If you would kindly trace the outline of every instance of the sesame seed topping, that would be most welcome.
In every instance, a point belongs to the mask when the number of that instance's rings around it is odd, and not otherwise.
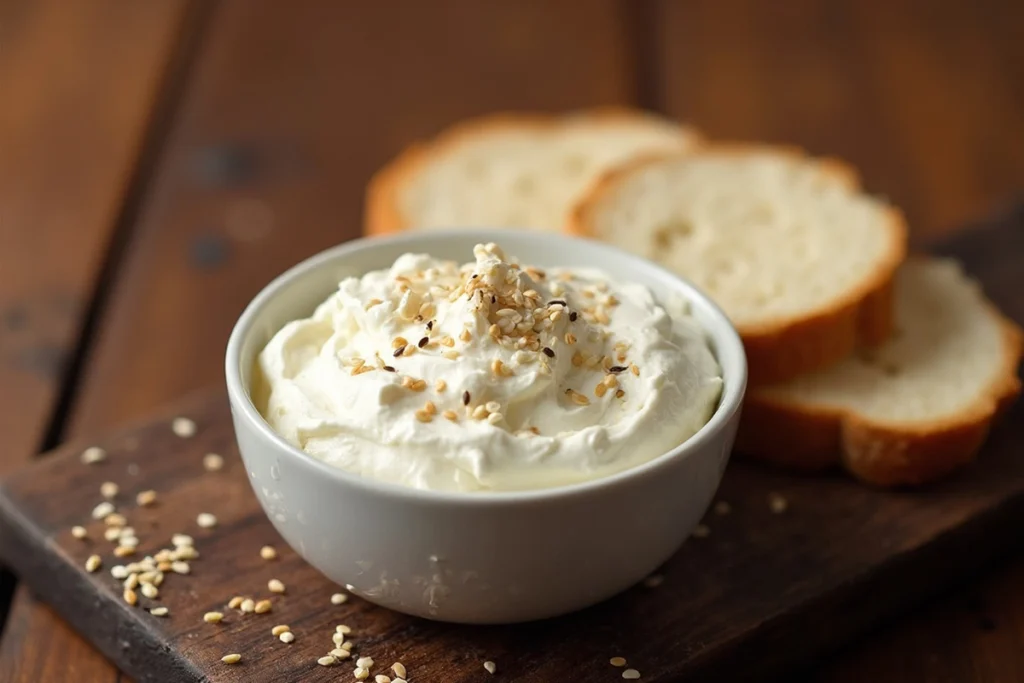
[[[590,404],[589,399],[584,395],[577,392],[570,388],[571,389],[566,389],[565,394],[570,397],[571,400],[578,405],[585,406]]]
[[[216,453],[207,453],[203,459],[203,466],[205,470],[209,472],[218,471],[222,469],[224,465],[224,458],[220,455]]]
[[[545,346],[542,350],[544,354],[550,358],[554,358],[555,356],[555,352],[549,347]]]
[[[231,665],[238,663],[241,659],[241,655],[236,653],[232,653],[224,656],[220,659],[223,663]]]
[[[89,465],[98,463],[106,460],[107,454],[105,450],[96,446],[85,448],[80,457],[82,462]]]
[[[491,413],[499,411],[501,407],[497,401],[490,401],[485,404],[486,410]]]
[[[117,484],[113,482],[108,481],[101,484],[100,491],[102,497],[109,499],[113,498],[119,493],[119,488]]]
[[[210,513],[205,512],[199,514],[196,520],[198,525],[202,528],[212,528],[216,526],[218,522],[216,516]]]
[[[470,342],[472,338],[472,333],[468,329],[464,329],[459,336],[460,340],[466,343]]]
[[[277,579],[271,579],[268,583],[268,588],[271,592],[276,593],[284,593],[286,589],[284,583]]]
[[[286,644],[294,643],[295,637],[294,633],[287,631],[288,632],[281,633],[278,637],[280,641]]]
[[[434,415],[437,411],[436,406],[433,402],[429,400],[425,402],[423,410],[430,415]]]
[[[631,680],[635,680],[640,678],[641,676],[638,670],[630,668],[632,669],[626,669],[622,674],[623,679]]]
[[[144,507],[149,506],[155,503],[157,498],[157,493],[153,490],[145,490],[137,494],[136,499],[137,505]]]
[[[151,599],[155,599],[159,596],[159,592],[158,588],[154,585],[150,583],[142,584],[141,591],[144,597]]]
[[[84,527],[76,525],[71,528],[71,535],[75,538],[80,540],[87,538],[87,531]]]
[[[638,367],[634,364],[630,364],[630,369],[632,373],[636,376],[640,376],[640,371]]]
[[[615,397],[620,399],[624,397],[625,395],[625,391],[621,389],[618,389],[615,393]]]
[[[463,405],[467,405],[469,404],[471,399],[471,395],[469,391],[467,390],[463,392],[462,397],[462,401]]]
[[[581,367],[584,363],[584,358],[581,352],[577,350],[574,354],[571,360],[574,367]]]
[[[443,379],[438,379],[435,384],[435,391],[439,393],[444,392],[447,387],[447,382]]]
[[[119,513],[113,512],[103,517],[104,523],[108,526],[122,526],[126,525],[127,521],[125,517]]]
[[[768,497],[769,506],[772,513],[777,514],[784,513],[788,508],[788,502],[786,498],[777,492],[771,492]]]
[[[430,423],[433,419],[431,414],[422,409],[415,411],[414,415],[418,421],[425,423]]]
[[[212,611],[204,614],[203,618],[204,622],[214,624],[218,623],[222,621],[224,616],[223,613],[219,612]]]
[[[190,573],[190,566],[187,562],[181,561],[173,561],[170,566],[170,570],[178,574],[186,575]]]
[[[278,636],[282,633],[289,631],[290,627],[287,625],[277,625],[272,628],[272,635]]]
[[[397,371],[396,368],[390,365],[384,365],[382,368],[384,371],[393,373]]]
[[[442,353],[443,357],[450,360],[454,360],[458,359],[460,355],[458,351],[454,350],[447,350]]]
[[[358,667],[354,670],[353,674],[357,680],[363,680],[367,679],[369,675],[369,671],[362,668]]]
[[[102,561],[99,555],[93,555],[89,556],[85,563],[85,568],[87,572],[92,573],[96,572],[102,565]]]
[[[599,382],[596,386],[594,390],[595,395],[599,398],[603,397],[606,393],[608,389],[607,385],[603,382]]]
[[[485,661],[483,666],[486,671],[491,674],[495,674],[496,670],[496,664],[492,661]]]
[[[267,545],[260,548],[260,555],[262,559],[267,560],[273,560],[277,558],[277,552],[274,547]]]
[[[196,423],[191,419],[184,417],[178,417],[173,420],[171,426],[173,433],[181,438],[189,438],[195,435],[197,428]]]
[[[623,372],[628,368],[624,367],[626,366],[617,365],[607,368],[608,372],[616,374]]]
[[[503,415],[499,412],[494,412],[487,416],[487,421],[493,425],[497,425],[503,419]]]
[[[375,683],[393,683],[390,677],[386,675],[382,674],[375,675]]]
[[[451,410],[446,410],[442,413],[443,417],[444,417],[450,421],[455,422],[458,420],[458,415],[455,411]]]
[[[617,657],[612,657],[609,661],[610,664],[615,667],[621,667],[625,666],[626,662],[626,658],[615,656]]]
[[[429,341],[428,337],[424,336],[418,341],[417,345],[420,349],[421,348],[425,347]]]
[[[407,340],[403,337],[399,336],[394,338],[391,343],[392,349],[396,349],[403,348],[408,344]]]
[[[263,599],[255,603],[254,608],[254,612],[258,614],[262,614],[271,611],[272,607],[270,600]]]
[[[404,345],[396,348],[393,353],[393,357],[401,357],[406,349],[408,347]]]
[[[336,632],[343,635],[347,635],[351,634],[352,630],[350,627],[344,624],[336,625]]]

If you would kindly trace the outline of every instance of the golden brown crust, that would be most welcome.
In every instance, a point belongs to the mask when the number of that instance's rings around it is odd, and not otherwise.
[[[989,388],[967,409],[951,417],[927,423],[886,423],[866,418],[852,411],[783,401],[755,389],[748,393],[737,440],[737,450],[744,455],[793,469],[818,470],[839,464],[861,481],[883,487],[917,485],[935,481],[974,460],[993,423],[1021,392],[1021,384],[1016,373],[1024,350],[1024,335],[1019,327],[992,309],[1004,331],[1004,358],[1001,370]]]
[[[887,207],[890,241],[884,256],[859,284],[829,306],[811,315],[796,316],[756,325],[736,325],[747,351],[750,386],[762,386],[777,383],[826,367],[850,355],[860,344],[877,345],[888,337],[892,329],[892,285],[895,272],[906,255],[907,230],[901,213],[893,207]],[[622,179],[647,166],[680,157],[676,155],[652,155],[630,162],[610,171],[597,181],[570,213],[568,231],[581,236],[594,237],[594,230],[590,215],[606,194],[614,189]],[[801,159],[809,158],[799,148],[735,143],[725,144],[715,143],[704,147],[697,154],[711,153],[739,156],[764,152]],[[837,159],[818,160],[826,171],[852,189],[858,188],[857,173],[850,167]]]
[[[618,122],[630,120],[661,120],[650,113],[619,106],[605,106],[564,114],[549,114],[508,112],[491,114],[456,123],[443,131],[430,141],[413,144],[373,175],[367,187],[363,230],[365,235],[381,235],[405,230],[411,228],[409,218],[401,210],[400,191],[421,169],[430,159],[467,140],[497,130],[520,129],[542,129],[557,126],[570,119],[584,118],[596,122]],[[695,129],[679,124],[680,130],[692,137],[695,143],[699,143],[701,136]]]

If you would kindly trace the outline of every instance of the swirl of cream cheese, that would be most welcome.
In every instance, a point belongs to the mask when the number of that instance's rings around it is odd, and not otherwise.
[[[691,437],[709,420],[721,395],[722,375],[703,332],[684,305],[671,315],[644,286],[612,282],[600,271],[585,269],[542,270],[519,265],[494,244],[474,248],[475,262],[461,266],[422,254],[403,254],[390,268],[347,279],[309,317],[287,323],[258,355],[257,370],[264,394],[258,409],[276,432],[309,455],[354,474],[421,489],[445,491],[525,490],[552,487],[604,477],[655,458]]]

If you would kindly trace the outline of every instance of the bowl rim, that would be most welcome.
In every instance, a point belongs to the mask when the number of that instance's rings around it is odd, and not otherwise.
[[[304,467],[341,484],[372,493],[425,503],[441,503],[476,507],[570,499],[616,488],[626,482],[654,477],[672,462],[686,457],[717,438],[741,409],[747,385],[747,361],[741,338],[723,310],[708,296],[688,280],[646,259],[594,240],[560,234],[508,228],[459,228],[454,229],[407,232],[349,240],[306,258],[271,280],[247,305],[232,328],[225,353],[225,371],[229,402],[237,419],[241,417],[260,438]],[[429,242],[463,237],[472,242],[500,242],[514,236],[515,240],[532,239],[569,249],[581,243],[613,254],[631,269],[651,269],[668,281],[693,304],[703,307],[714,323],[701,326],[714,344],[716,359],[722,369],[723,389],[714,413],[699,431],[682,443],[638,465],[595,479],[547,488],[504,491],[441,491],[415,488],[354,474],[314,458],[297,448],[277,434],[256,408],[241,378],[241,354],[256,319],[264,307],[278,295],[315,271],[344,257],[352,258],[383,245],[409,244],[407,251],[429,252]],[[728,378],[721,357],[727,353],[734,358],[733,377]]]

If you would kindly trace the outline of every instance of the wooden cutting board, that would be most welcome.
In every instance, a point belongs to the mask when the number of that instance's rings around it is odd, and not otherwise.
[[[143,423],[89,442],[72,443],[9,478],[0,489],[0,556],[19,576],[127,673],[141,681],[352,681],[352,659],[327,669],[316,662],[331,649],[335,624],[350,625],[356,654],[375,659],[374,676],[399,660],[407,667],[409,683],[490,681],[586,682],[623,680],[608,658],[622,655],[646,682],[764,679],[814,658],[989,561],[1016,543],[1024,516],[1024,406],[1016,405],[992,434],[979,463],[954,480],[914,493],[869,490],[837,475],[812,478],[795,477],[743,462],[730,464],[718,498],[730,506],[729,514],[708,513],[709,536],[690,540],[649,585],[641,585],[601,605],[565,618],[512,627],[462,627],[411,619],[354,598],[338,606],[329,598],[340,589],[316,573],[283,544],[256,503],[234,445],[225,395],[218,391],[190,398]],[[114,502],[140,538],[139,556],[169,546],[172,533],[192,534],[199,554],[187,576],[169,573],[155,601],[140,596],[139,606],[129,607],[109,569],[120,561],[102,536],[104,523],[91,518],[105,480],[120,485]],[[1024,221],[1019,211],[993,227],[974,231],[939,250],[960,256],[1011,318],[1024,321]],[[235,595],[271,599],[271,612],[246,615],[225,605]],[[172,420],[182,415],[196,422],[196,434],[185,439],[172,431]],[[79,458],[84,448],[96,445],[108,452],[104,462],[86,466]],[[220,452],[227,461],[222,471],[204,471],[203,455]],[[270,634],[276,624],[289,624],[296,640],[287,645]],[[139,508],[134,495],[149,488],[158,492],[155,505]],[[200,528],[195,520],[200,512],[214,513],[219,523],[213,528]],[[90,575],[83,566],[92,553],[101,555],[104,567]],[[261,559],[260,547],[270,544],[279,550],[276,560]],[[275,577],[286,585],[284,595],[271,593],[266,584]],[[208,610],[226,614],[220,625],[202,621]],[[769,497],[787,501],[785,512],[772,511]],[[242,662],[227,666],[220,657],[240,652]],[[155,617],[144,608],[168,606],[168,616]],[[88,539],[75,539],[69,529],[85,525]],[[497,663],[494,679],[482,666],[485,660]],[[609,539],[629,552],[629,539]],[[583,565],[565,571],[587,572]]]

